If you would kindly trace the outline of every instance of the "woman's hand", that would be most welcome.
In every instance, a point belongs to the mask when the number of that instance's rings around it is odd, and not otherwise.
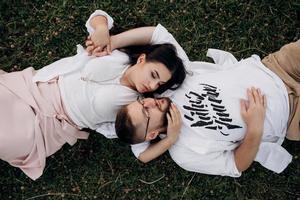
[[[91,41],[90,37],[90,35],[86,41],[86,48],[87,46],[86,51],[87,51],[89,56],[93,55],[94,56],[98,57],[105,56],[111,54],[111,48],[109,47],[110,45],[106,47],[102,48],[103,47],[98,47]]]
[[[94,33],[89,36],[88,37],[86,41],[86,49],[89,54],[89,55],[98,56],[102,56],[107,55],[111,53],[111,39],[109,34],[109,30],[105,21],[104,20],[105,23],[102,22],[97,24]]]
[[[263,96],[260,90],[253,87],[251,89],[247,89],[247,91],[248,101],[244,100],[241,100],[241,114],[243,119],[247,125],[247,129],[252,131],[250,132],[252,133],[262,134],[262,132],[264,123],[266,107],[266,99],[264,94]]]
[[[90,37],[91,41],[93,42],[95,46],[102,48],[109,47],[110,43],[110,37],[108,28],[106,24],[104,25],[98,26],[94,32]]]
[[[172,103],[171,104],[170,109],[168,114],[167,115],[168,124],[167,131],[167,135],[166,139],[167,139],[173,144],[176,142],[179,135],[182,123],[181,115],[180,112],[176,106]]]

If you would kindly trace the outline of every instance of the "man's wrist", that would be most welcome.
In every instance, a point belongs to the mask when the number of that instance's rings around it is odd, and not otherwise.
[[[170,146],[174,144],[177,140],[178,137],[175,137],[171,136],[173,137],[167,136],[165,139],[167,140],[170,145]]]
[[[246,143],[251,144],[255,146],[258,144],[260,144],[262,136],[262,131],[256,130],[248,130],[246,135],[244,139],[244,142],[248,142]]]

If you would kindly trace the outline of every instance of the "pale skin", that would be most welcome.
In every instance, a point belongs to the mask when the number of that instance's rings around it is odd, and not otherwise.
[[[234,152],[235,160],[237,168],[241,172],[247,169],[253,161],[257,153],[263,132],[263,123],[265,115],[266,103],[265,95],[262,95],[259,89],[252,88],[247,91],[248,101],[241,100],[241,114],[247,126],[246,136],[239,147]],[[110,54],[113,49],[124,47],[130,45],[140,45],[149,44],[155,27],[144,27],[131,30],[122,33],[114,36],[110,36],[109,33],[106,18],[102,16],[98,16],[91,19],[91,24],[95,31],[86,41],[87,50],[91,56],[102,56]],[[167,137],[163,139],[159,142],[150,146],[150,147],[140,154],[138,159],[143,162],[148,162],[161,155],[175,143],[179,135],[181,124],[181,117],[179,112],[175,105],[172,105],[170,110],[171,116],[167,116],[169,124],[167,131]],[[146,139],[148,141],[153,139],[160,133],[157,131],[152,131],[147,134]]]
[[[110,54],[112,50],[123,47],[133,45],[142,45],[149,44],[153,33],[156,27],[145,27],[133,29],[110,37],[107,23],[106,18],[102,16],[96,16],[91,19],[90,24],[94,29],[94,32],[90,35],[86,41],[87,50],[90,55],[98,57],[104,56]],[[133,65],[127,69],[121,79],[121,84],[128,87],[141,93],[152,92],[156,90],[160,86],[167,82],[171,77],[171,72],[162,63],[156,62],[147,62],[146,56],[145,54],[141,54],[138,59],[137,63]]]
[[[246,134],[244,139],[238,148],[234,152],[235,161],[237,169],[241,172],[246,170],[250,166],[254,159],[257,153],[260,144],[263,131],[263,127],[265,115],[266,105],[266,100],[265,96],[261,93],[260,89],[252,88],[247,90],[247,94],[248,100],[241,100],[241,115],[247,126]],[[179,135],[181,124],[182,122],[180,113],[174,105],[173,112],[171,112],[171,118],[177,120],[170,120],[169,116],[167,121],[171,121],[172,127],[167,131],[167,137],[156,144],[152,145],[147,149],[139,155],[138,159],[144,163],[148,162],[164,153],[167,150],[175,143]],[[146,141],[149,141],[155,138],[160,132],[151,131],[147,134]],[[168,136],[172,136],[169,138],[168,140]]]
[[[264,121],[266,108],[266,100],[265,96],[261,93],[260,89],[251,88],[247,90],[248,101],[241,100],[241,114],[247,126],[246,136],[241,144],[234,152],[235,161],[237,169],[241,172],[246,170],[251,164],[255,158],[262,138]]]
[[[102,16],[97,16],[91,19],[91,26],[95,29],[94,33],[87,38],[86,43],[87,48],[86,49],[90,55],[98,57],[104,56],[110,54],[112,50],[123,47],[133,45],[142,45],[149,44],[153,33],[156,27],[143,27],[130,30],[110,37],[106,18]],[[159,142],[151,146],[139,156],[139,160],[146,163],[150,161],[159,156],[172,146],[176,141],[178,137],[180,131],[181,123],[181,117],[179,112],[176,106],[173,103],[170,108],[170,113],[167,117],[168,122],[167,133],[167,137],[163,139]],[[145,140],[151,140],[155,138],[161,130],[155,130],[148,133]],[[122,85],[130,86],[130,81],[126,81],[126,76],[124,76],[121,81]],[[138,61],[145,59],[142,54]],[[152,91],[157,88],[151,87]]]
[[[108,27],[106,17],[102,16],[96,16],[91,19],[91,25],[95,30],[95,32],[87,38],[86,43],[87,48],[86,49],[90,55],[97,56],[97,57],[104,56],[110,54],[112,50],[132,45],[142,45],[149,44],[153,33],[155,29],[153,26],[137,28],[126,31],[116,35],[110,36]]]
[[[172,103],[171,102],[170,110],[168,114],[167,115],[168,124],[167,131],[167,136],[163,139],[156,143],[149,146],[145,151],[140,154],[138,158],[141,162],[146,163],[158,157],[168,150],[177,140],[179,135],[182,123],[182,121],[180,113],[177,107]],[[149,141],[155,138],[159,134],[158,132],[155,134],[150,134],[152,133],[147,134],[146,139],[146,141]]]
[[[147,148],[144,152],[139,155],[138,159],[143,162],[146,163],[159,156],[167,150],[176,142],[179,135],[182,122],[181,121],[181,116],[179,111],[175,105],[171,103],[169,108],[167,101],[163,99],[144,98],[143,103],[134,102],[127,106],[128,113],[131,117],[132,123],[136,127],[137,135],[140,141],[143,141],[144,136],[146,141],[150,141],[154,139],[161,133],[166,133],[166,137],[161,140],[157,143],[153,144]],[[167,129],[164,127],[162,122],[165,111],[170,111],[167,115],[168,125]],[[147,123],[147,117],[145,116],[149,116],[149,125],[147,130],[146,137],[145,136],[146,125]]]
[[[100,16],[95,16],[90,20],[91,25],[94,29],[95,30],[93,34],[89,36],[86,42],[87,49],[86,50],[88,51],[89,55],[102,56],[106,55],[111,53],[111,44],[108,26],[106,17]]]

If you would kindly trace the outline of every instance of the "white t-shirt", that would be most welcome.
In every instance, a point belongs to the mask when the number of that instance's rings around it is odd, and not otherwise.
[[[240,99],[247,99],[246,89],[252,86],[260,88],[267,98],[267,108],[262,141],[255,159],[257,161],[265,167],[275,172],[279,173],[286,168],[291,161],[292,157],[281,145],[286,135],[287,123],[289,112],[288,95],[285,87],[282,81],[271,71],[262,64],[258,56],[253,56],[239,62],[230,54],[219,50],[212,49],[208,51],[208,55],[214,58],[216,64],[201,62],[191,62],[189,66],[195,74],[187,78],[182,86],[174,92],[171,98],[181,111],[183,123],[179,137],[177,141],[169,150],[171,157],[178,165],[187,170],[201,173],[237,177],[242,174],[237,170],[234,159],[234,150],[244,138],[246,130],[246,126],[242,119],[240,112]],[[147,148],[150,144],[146,143],[131,146],[136,157]]]
[[[102,123],[114,121],[117,113],[121,106],[131,103],[137,99],[138,92],[120,84],[120,78],[128,66],[128,56],[124,53],[114,49],[111,55],[100,57],[93,57],[88,55],[82,47],[78,47],[78,55],[63,59],[41,69],[34,78],[34,81],[45,81],[59,75],[59,85],[64,105],[69,116],[80,128],[87,127],[93,129],[97,129]],[[155,29],[151,39],[151,44],[156,44],[169,43],[173,44],[176,48],[178,56],[186,63],[189,61],[187,56],[183,50],[174,38],[160,23]],[[108,17],[109,27],[112,27],[113,19],[106,13],[97,9],[90,17],[86,24],[88,30],[90,34],[94,31],[89,22],[95,15],[102,15]]]

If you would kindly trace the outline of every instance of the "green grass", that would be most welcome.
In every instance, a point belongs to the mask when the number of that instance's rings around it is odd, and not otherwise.
[[[76,50],[75,45],[79,43],[83,44],[86,36],[84,24],[89,15],[97,8],[103,9],[112,15],[115,20],[115,26],[127,29],[143,25],[155,25],[160,22],[174,35],[185,49],[191,60],[205,60],[206,49],[210,47],[223,49],[232,52],[238,58],[247,57],[254,53],[262,57],[278,48],[284,44],[300,38],[300,1],[286,1],[276,0],[252,1],[240,0],[177,1],[173,0],[165,1],[150,0],[142,1],[86,1],[82,0],[34,1],[21,0],[17,1],[8,1],[0,0],[0,68],[9,71],[17,70],[32,66],[37,69],[42,67],[60,58],[74,54]],[[172,162],[168,154],[146,165],[142,164],[135,160],[128,146],[116,140],[108,140],[96,133],[92,133],[88,141],[79,141],[72,147],[65,145],[63,149],[47,159],[47,165],[43,176],[36,181],[29,180],[19,169],[13,168],[1,160],[0,164],[0,199],[152,199],[295,199],[300,197],[300,143],[286,141],[284,145],[294,157],[293,161],[282,174],[276,174],[263,168],[258,164],[254,164],[238,179],[226,177],[202,175],[185,171]]]

